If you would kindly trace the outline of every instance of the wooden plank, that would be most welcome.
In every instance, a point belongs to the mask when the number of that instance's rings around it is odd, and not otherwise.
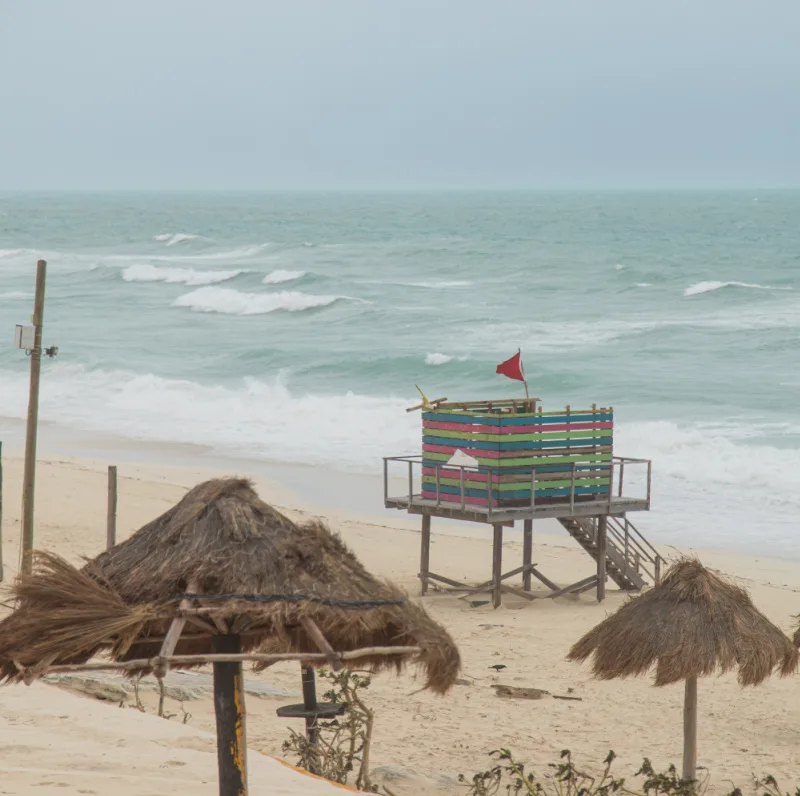
[[[468,451],[476,450],[481,451],[546,451],[550,449],[563,449],[609,445],[613,444],[612,432],[601,431],[596,433],[586,432],[577,432],[581,436],[571,437],[564,435],[560,435],[556,438],[544,440],[540,440],[530,435],[523,435],[531,438],[512,441],[487,441],[470,437],[463,438],[423,435],[422,440],[424,444],[457,448]]]
[[[460,423],[437,421],[423,421],[423,429],[454,432],[460,434],[484,434],[502,437],[520,434],[537,433],[542,435],[561,432],[577,431],[599,429],[612,429],[615,424],[611,421],[560,424],[539,424],[508,426],[496,426],[476,424],[471,425]]]
[[[552,590],[559,590],[560,588],[556,583],[552,581],[542,573],[535,567],[532,567],[531,574],[537,578],[541,582],[546,586]]]
[[[534,466],[561,463],[601,461],[598,454],[612,454],[613,450],[612,446],[606,445],[598,445],[583,450],[576,448],[550,449],[546,450],[532,449],[508,451],[490,450],[475,450],[470,454],[478,461],[478,465],[495,467],[507,465],[511,462],[517,464]],[[455,446],[436,445],[424,443],[422,449],[427,458],[436,459],[447,462],[459,448]],[[613,458],[609,455],[606,460]]]
[[[530,601],[538,599],[537,595],[530,594],[521,588],[508,584],[503,583],[500,588],[502,592],[508,592],[516,595]]]
[[[518,479],[510,482],[492,479],[492,492],[497,493],[516,491],[526,491],[529,495],[531,491],[529,480]],[[537,494],[540,489],[552,489],[569,488],[573,483],[571,479],[562,478],[556,479],[537,479]],[[607,473],[593,477],[586,477],[576,478],[574,482],[575,486],[610,485],[610,479]],[[442,486],[460,487],[460,479],[440,478],[438,483]],[[437,482],[435,477],[422,475],[423,492],[427,485],[435,485]],[[480,484],[487,484],[486,480],[481,481],[469,479],[468,488],[480,489],[486,491]]]
[[[422,416],[423,420],[442,422],[455,422],[467,425],[510,426],[541,424],[566,424],[578,422],[583,423],[608,422],[613,421],[613,413],[584,411],[567,415],[562,412],[549,415],[545,413],[505,415],[481,413],[470,413],[445,411],[441,410],[434,412],[424,412]]]
[[[496,471],[490,474],[487,469],[480,472],[465,470],[464,474],[465,480],[473,482],[486,482],[491,477],[492,483],[522,483],[529,484],[531,480],[532,468],[519,468],[519,472],[507,469],[502,472]],[[461,471],[451,468],[422,466],[423,482],[435,483],[437,471],[441,480],[450,479],[460,482]],[[608,478],[611,466],[607,464],[589,465],[583,467],[576,467],[576,473],[579,478],[595,479],[603,477]],[[571,478],[571,467],[555,468],[550,471],[541,470],[537,467],[536,476],[537,483]]]
[[[435,573],[429,572],[428,577],[429,579],[438,581],[459,590],[468,590],[472,588],[471,586],[453,580],[441,575]]]

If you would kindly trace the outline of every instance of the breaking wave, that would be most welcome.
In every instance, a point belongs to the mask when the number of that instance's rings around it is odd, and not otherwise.
[[[246,272],[245,269],[210,271],[195,270],[190,268],[166,267],[160,267],[144,264],[128,266],[122,272],[122,279],[127,282],[164,282],[170,284],[182,284],[192,286],[210,285],[230,280]]]
[[[172,303],[173,307],[185,307],[198,312],[218,313],[232,315],[254,315],[265,314],[277,311],[296,312],[328,306],[340,300],[348,300],[345,296],[322,295],[313,295],[291,291],[283,291],[276,293],[246,293],[227,288],[211,287],[203,287],[179,297]]]
[[[729,281],[725,282],[713,280],[698,282],[686,288],[683,293],[684,296],[688,297],[716,291],[727,288],[737,288],[763,290],[791,290],[791,287],[780,287],[748,283],[736,281]]]

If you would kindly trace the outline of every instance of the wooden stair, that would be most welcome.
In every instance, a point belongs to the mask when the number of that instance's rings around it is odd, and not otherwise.
[[[622,589],[628,591],[638,591],[647,584],[646,574],[655,584],[660,580],[661,556],[624,515],[620,517],[607,516],[606,548],[606,573]],[[562,517],[558,520],[568,532],[594,560],[598,561],[597,528],[597,519],[593,517],[584,518]]]

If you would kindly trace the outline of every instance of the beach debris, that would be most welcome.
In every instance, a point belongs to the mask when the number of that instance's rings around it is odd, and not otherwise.
[[[583,698],[579,697],[570,696],[556,695],[552,695],[553,699],[565,700],[572,701],[583,701]]]
[[[459,448],[452,455],[446,463],[447,466],[456,467],[464,467],[475,468],[479,467],[480,463],[478,459],[466,453],[466,452]]]
[[[504,627],[504,625],[502,624],[483,623],[478,625],[478,627],[483,628],[500,627]]]
[[[471,608],[475,608],[490,604],[489,603],[489,600],[472,600],[469,604]]]
[[[471,686],[475,683],[465,678],[457,678],[455,682],[455,685],[462,686]]]
[[[415,386],[422,399],[421,403],[406,409],[409,413],[420,409],[427,410],[435,409],[440,404],[446,401],[447,397],[438,398],[432,401],[429,400],[418,385]]]
[[[537,700],[541,699],[546,695],[551,695],[548,691],[541,689],[529,687],[519,687],[500,684],[492,684],[491,686],[495,691],[497,697],[507,698]]]
[[[697,780],[697,677],[737,670],[740,686],[758,685],[774,672],[785,676],[797,671],[798,651],[784,633],[756,608],[746,590],[708,570],[695,558],[681,558],[673,565],[660,583],[640,596],[633,598],[578,640],[568,653],[568,660],[582,662],[593,657],[592,670],[596,678],[606,680],[644,674],[654,667],[656,687],[684,681],[684,749],[682,778]]]

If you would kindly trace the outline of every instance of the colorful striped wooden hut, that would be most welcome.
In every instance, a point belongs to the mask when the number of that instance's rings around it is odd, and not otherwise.
[[[586,410],[575,410],[568,406],[562,411],[545,412],[533,402],[499,401],[440,405],[422,414],[422,498],[477,506],[510,507],[561,501],[597,500],[610,494],[612,478],[613,443],[613,409],[594,406]],[[475,460],[469,467],[449,464],[458,450]]]

